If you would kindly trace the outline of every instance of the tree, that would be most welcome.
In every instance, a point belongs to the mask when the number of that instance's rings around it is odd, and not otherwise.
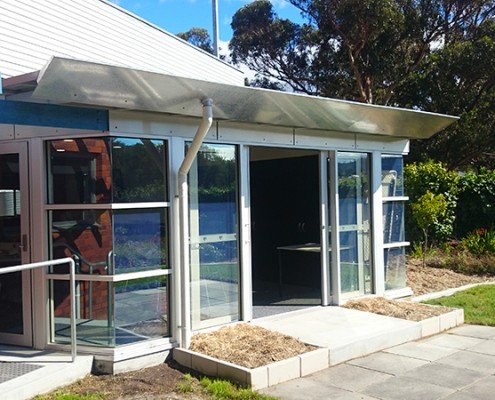
[[[181,32],[176,35],[182,39],[203,50],[209,53],[213,54],[213,49],[208,31],[203,28],[194,27],[186,32]]]
[[[415,202],[411,206],[413,216],[419,228],[422,230],[424,238],[423,245],[423,267],[425,267],[425,261],[428,248],[428,231],[431,226],[439,221],[445,214],[447,210],[448,204],[445,198],[442,194],[434,195],[432,192],[428,191]]]
[[[495,0],[288,0],[300,9],[304,23],[299,24],[277,17],[269,0],[257,0],[236,11],[232,21],[233,37],[229,46],[234,63],[246,65],[257,73],[256,85],[264,86],[273,82],[282,82],[285,87],[297,92],[385,105],[399,106],[462,116],[461,121],[431,140],[413,143],[413,152],[417,159],[437,158],[452,168],[495,164],[495,111],[493,106],[495,98],[495,70],[492,63],[495,58]]]

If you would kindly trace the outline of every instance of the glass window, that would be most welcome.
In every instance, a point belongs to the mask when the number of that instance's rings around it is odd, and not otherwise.
[[[109,267],[112,248],[112,219],[110,210],[54,210],[49,212],[49,221],[51,228],[52,259],[56,259],[76,255],[76,265],[77,273],[84,274],[96,274],[103,275],[109,273]],[[55,273],[68,273],[68,266],[58,266],[53,268]]]
[[[152,209],[114,210],[113,214],[114,234],[114,273],[123,273],[155,269],[168,269],[168,250],[166,209],[154,208]]]
[[[168,276],[154,278],[147,278],[118,282],[78,282],[76,287],[77,297],[76,311],[78,343],[82,345],[90,345],[110,347],[138,342],[145,340],[169,335],[169,307]],[[53,306],[55,343],[70,343],[70,306],[69,285],[68,281],[52,281],[53,294]]]
[[[196,329],[207,326],[232,321],[239,319],[239,259],[238,236],[238,199],[237,148],[233,145],[203,144],[189,174],[190,237],[191,249],[191,300],[193,328]]]
[[[403,157],[395,155],[382,155],[382,185],[383,197],[404,196],[403,173]]]
[[[48,145],[49,169],[49,204],[76,204],[99,203],[109,203],[111,199],[110,151],[107,139],[91,138],[89,139],[71,139],[51,141]]]
[[[342,292],[357,292],[361,294],[372,293],[371,238],[370,207],[370,163],[368,154],[362,153],[352,153],[338,152],[339,221],[340,255],[341,269],[341,286]]]
[[[404,217],[404,202],[400,201],[392,201],[383,203],[383,221],[384,243],[405,242]]]
[[[384,250],[385,276],[385,289],[389,290],[405,288],[407,284],[406,267],[406,262],[405,247],[400,247],[398,248],[390,248]]]
[[[112,142],[113,199],[113,202],[119,203],[138,202],[162,202],[166,200],[166,149],[164,140],[137,139],[121,138],[114,138]]]
[[[164,140],[117,138],[92,138],[90,139],[72,139],[52,141],[48,143],[49,165],[49,204],[84,204],[144,202],[166,202],[166,147]]]

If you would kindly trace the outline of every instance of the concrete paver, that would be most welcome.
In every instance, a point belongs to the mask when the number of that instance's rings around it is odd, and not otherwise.
[[[453,354],[458,351],[458,349],[439,346],[428,343],[414,342],[410,342],[388,349],[384,350],[385,352],[395,354],[427,361],[435,361],[439,359],[447,356]]]
[[[452,334],[441,334],[430,338],[423,341],[423,343],[426,343],[438,346],[459,349],[466,349],[474,346],[483,342],[483,339],[476,338],[472,337],[460,336]]]
[[[495,376],[489,376],[478,381],[467,388],[464,389],[460,392],[463,394],[469,396],[473,399],[478,399],[482,400],[487,399],[493,399],[495,394]]]
[[[428,339],[397,346],[368,356],[348,361],[344,363],[302,378],[291,381],[263,390],[264,393],[276,396],[282,399],[314,400],[343,399],[349,400],[360,399],[407,400],[411,399],[432,400],[442,399],[449,400],[493,400],[495,391],[495,327],[464,326]]]
[[[472,347],[469,347],[468,350],[472,352],[475,352],[483,354],[495,356],[495,340],[487,340]]]
[[[360,391],[373,384],[389,379],[392,375],[360,367],[347,364],[342,364],[332,368],[324,370],[312,375],[311,379],[319,384],[324,383],[343,389],[353,391]]]
[[[488,375],[481,372],[437,363],[430,363],[430,364],[417,368],[403,375],[405,377],[443,386],[448,388],[459,389],[463,388]]]
[[[495,331],[493,327],[477,325],[464,325],[459,327],[458,327],[451,330],[450,333],[457,335],[472,337],[483,339],[495,339]]]
[[[403,377],[394,377],[386,381],[376,384],[365,389],[364,393],[381,399],[394,400],[415,400],[419,399],[424,400],[435,400],[440,399],[454,392],[454,389],[447,388],[432,384],[423,382],[419,385],[417,380]]]
[[[454,354],[441,359],[436,362],[443,364],[454,366],[461,366],[465,368],[489,374],[495,373],[495,357],[463,350],[462,350]]]
[[[349,364],[359,366],[384,373],[387,373],[393,375],[400,375],[415,368],[428,364],[428,361],[383,352],[379,352],[369,356],[349,361]]]

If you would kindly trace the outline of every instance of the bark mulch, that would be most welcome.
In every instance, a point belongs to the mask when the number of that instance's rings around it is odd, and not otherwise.
[[[225,327],[210,333],[195,334],[192,338],[190,349],[197,352],[219,359],[249,368],[254,368],[278,361],[286,359],[315,349],[315,347],[306,344],[290,336],[268,330],[264,328],[247,324],[238,324],[230,327]]]
[[[343,307],[359,310],[392,317],[414,321],[419,321],[446,313],[453,310],[451,308],[425,305],[427,304],[416,303],[404,301],[399,301],[389,300],[382,297],[378,297],[376,298],[369,298],[351,301],[347,302]]]
[[[493,277],[471,275],[467,275],[450,270],[445,268],[423,267],[421,259],[415,259],[409,258],[407,265],[407,284],[413,291],[416,296],[462,286],[470,284],[493,281]]]

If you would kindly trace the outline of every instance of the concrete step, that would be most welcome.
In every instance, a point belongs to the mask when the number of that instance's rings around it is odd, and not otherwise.
[[[23,361],[0,361],[0,391],[2,400],[21,400],[30,399],[37,395],[49,392],[63,386],[73,383],[89,374],[91,372],[93,361],[93,356],[78,356],[74,363],[66,362],[67,356],[52,356],[49,361],[45,358],[44,362],[34,362],[28,359]]]

